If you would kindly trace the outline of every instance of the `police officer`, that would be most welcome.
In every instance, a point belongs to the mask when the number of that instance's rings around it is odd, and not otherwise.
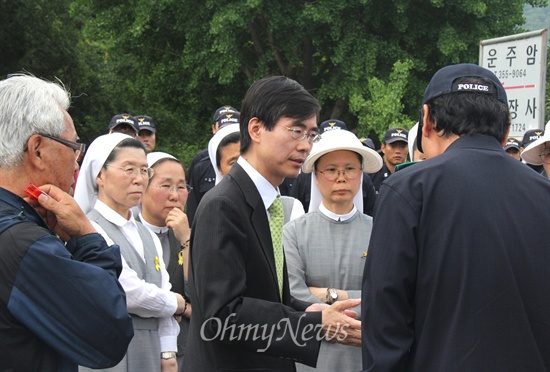
[[[377,193],[381,184],[386,179],[393,173],[396,165],[401,164],[407,161],[408,149],[408,132],[405,128],[395,127],[387,130],[383,139],[380,151],[384,154],[383,158],[384,162],[382,167],[378,172],[369,174],[376,190]]]

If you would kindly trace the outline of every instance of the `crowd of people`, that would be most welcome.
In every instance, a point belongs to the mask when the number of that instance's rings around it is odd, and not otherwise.
[[[521,140],[509,136],[511,120],[505,89],[491,71],[470,63],[442,67],[432,78],[423,96],[420,119],[412,128],[391,127],[384,133],[379,150],[372,139],[357,136],[344,121],[334,118],[319,123],[321,107],[313,95],[293,79],[274,75],[255,81],[245,95],[239,110],[227,104],[216,109],[210,122],[212,135],[207,147],[196,154],[187,170],[174,155],[155,150],[157,127],[149,115],[116,114],[107,125],[107,133],[96,138],[88,147],[80,143],[69,112],[70,94],[60,85],[28,75],[14,75],[0,81],[0,342],[0,371],[210,371],[235,370],[306,371],[486,371],[550,371],[550,217],[543,212],[550,198],[550,128],[527,130]]]

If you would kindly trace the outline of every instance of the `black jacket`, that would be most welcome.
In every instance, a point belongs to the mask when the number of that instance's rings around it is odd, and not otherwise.
[[[192,229],[188,288],[193,306],[193,311],[184,365],[186,371],[252,370],[257,371],[294,371],[294,360],[311,365],[316,365],[320,344],[315,336],[321,321],[321,312],[303,313],[309,303],[294,299],[290,295],[286,265],[284,271],[283,299],[280,298],[276,275],[271,236],[265,207],[260,195],[252,180],[237,162],[217,186],[207,193],[201,202]],[[311,337],[306,341],[302,336]]]
[[[495,138],[483,135],[465,135],[453,142],[443,154],[400,170],[382,184],[375,208],[374,222],[363,279],[362,304],[363,368],[368,371],[550,371],[550,366],[550,196],[550,181],[506,154]]]
[[[0,187],[0,370],[29,371],[77,371],[77,364],[93,368],[104,368],[114,366],[122,359],[133,336],[132,321],[127,311],[125,294],[117,279],[122,269],[120,251],[118,245],[108,246],[101,235],[94,233],[71,239],[66,246],[48,227],[32,207],[19,197]]]

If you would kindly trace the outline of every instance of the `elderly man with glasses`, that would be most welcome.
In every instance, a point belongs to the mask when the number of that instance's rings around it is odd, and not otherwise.
[[[85,145],[75,142],[78,138],[73,122],[67,111],[70,100],[69,94],[60,85],[25,75],[14,75],[0,82],[0,329],[0,370],[38,371],[76,371],[78,364],[96,368],[112,367],[121,360],[133,335],[131,319],[127,314],[125,294],[117,279],[122,269],[119,246],[109,246],[88,220],[71,196],[80,158],[85,150]],[[27,197],[25,190],[33,184],[39,187]]]

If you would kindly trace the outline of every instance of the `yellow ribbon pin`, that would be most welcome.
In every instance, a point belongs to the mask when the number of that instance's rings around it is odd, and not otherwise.
[[[366,251],[364,252],[363,253],[361,258],[366,258],[367,256],[367,252]]]
[[[183,251],[180,251],[178,254],[178,263],[181,267],[183,264]]]
[[[159,259],[157,255],[155,258],[155,268],[157,271],[161,271],[159,270],[161,269]]]

